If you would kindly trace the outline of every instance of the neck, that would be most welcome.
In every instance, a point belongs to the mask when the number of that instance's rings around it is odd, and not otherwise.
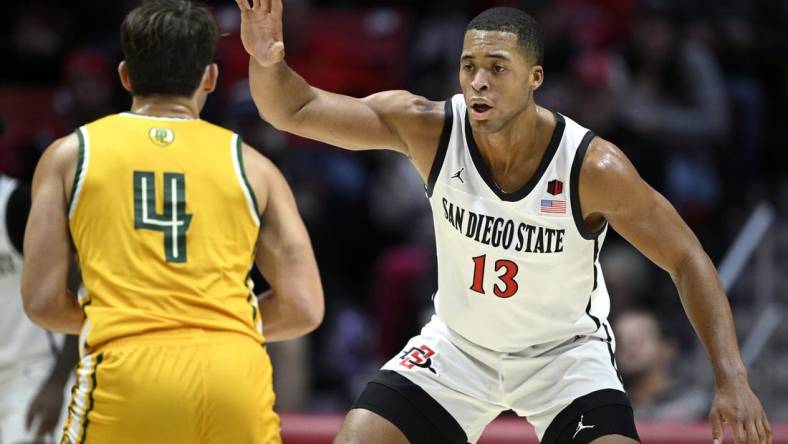
[[[504,176],[520,165],[534,161],[538,162],[546,147],[545,143],[540,143],[545,138],[540,136],[540,130],[544,129],[548,120],[545,110],[531,102],[529,106],[516,116],[503,128],[498,131],[490,133],[484,132],[474,132],[473,136],[480,150],[491,169]]]
[[[153,95],[147,96],[134,96],[132,102],[131,111],[137,114],[159,117],[192,118],[199,118],[199,108],[195,100],[191,98],[175,96]]]

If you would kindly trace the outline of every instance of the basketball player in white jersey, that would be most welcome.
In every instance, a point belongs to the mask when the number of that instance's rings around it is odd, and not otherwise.
[[[543,81],[542,47],[533,18],[518,9],[494,7],[470,21],[459,60],[459,78],[463,94],[437,103],[404,91],[381,92],[359,100],[312,87],[285,64],[282,31],[282,0],[237,0],[242,16],[241,40],[250,56],[250,80],[253,97],[262,117],[279,129],[353,150],[390,149],[407,155],[423,179],[433,211],[438,257],[438,289],[435,299],[436,316],[371,381],[346,418],[335,443],[476,443],[486,425],[502,411],[511,409],[532,423],[542,443],[626,443],[639,441],[630,406],[615,368],[613,334],[608,322],[609,299],[597,258],[608,224],[673,277],[689,317],[707,351],[714,368],[717,393],[710,414],[714,440],[722,439],[722,424],[728,422],[738,443],[771,443],[769,423],[749,385],[738,348],[731,312],[714,267],[694,235],[666,200],[642,180],[621,151],[568,118],[534,104],[533,93]]]
[[[23,312],[20,290],[22,267],[22,241],[24,229],[30,207],[30,191],[28,187],[7,176],[0,174],[0,307],[0,402],[0,444],[9,444],[37,442],[52,434],[64,416],[64,389],[71,371],[77,360],[77,345],[75,337],[68,337],[63,341],[61,335],[54,335],[32,323]]]

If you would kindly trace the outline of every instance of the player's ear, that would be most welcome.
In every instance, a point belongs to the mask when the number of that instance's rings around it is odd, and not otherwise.
[[[208,93],[212,93],[215,89],[218,81],[218,66],[216,63],[212,63],[207,65],[204,71],[202,80],[201,85],[202,90]]]
[[[529,79],[532,90],[535,90],[539,88],[543,82],[544,77],[544,73],[542,65],[534,65],[530,71],[530,77]]]
[[[131,93],[132,91],[132,86],[127,66],[125,61],[121,61],[118,66],[118,72],[121,83],[124,89]]]

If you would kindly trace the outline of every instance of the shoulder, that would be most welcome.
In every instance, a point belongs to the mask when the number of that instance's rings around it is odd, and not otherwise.
[[[39,162],[40,166],[45,166],[49,171],[53,170],[62,173],[64,173],[75,168],[80,149],[83,143],[82,139],[78,134],[76,130],[68,135],[53,141],[44,152]]]
[[[616,181],[634,172],[634,167],[621,149],[614,144],[600,137],[596,136],[591,141],[586,152],[581,169],[581,177],[585,177],[595,184],[603,184],[612,181]]]
[[[597,136],[590,142],[585,158],[581,167],[579,186],[583,210],[583,214],[600,213],[604,214],[615,210],[628,201],[639,188],[642,181],[635,168],[621,149],[614,144]]]
[[[259,211],[265,213],[270,196],[277,193],[279,189],[286,185],[286,182],[278,167],[269,159],[254,148],[246,143],[242,143],[242,154],[245,173],[249,185],[254,193]]]

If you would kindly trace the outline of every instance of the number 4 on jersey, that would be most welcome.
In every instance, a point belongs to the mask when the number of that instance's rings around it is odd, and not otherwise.
[[[164,173],[163,213],[156,213],[156,200],[155,177],[153,172],[144,172],[134,171],[134,217],[135,229],[145,229],[159,231],[164,234],[164,253],[167,262],[182,263],[187,261],[186,240],[186,233],[189,227],[192,215],[185,212],[185,175],[178,173]]]

